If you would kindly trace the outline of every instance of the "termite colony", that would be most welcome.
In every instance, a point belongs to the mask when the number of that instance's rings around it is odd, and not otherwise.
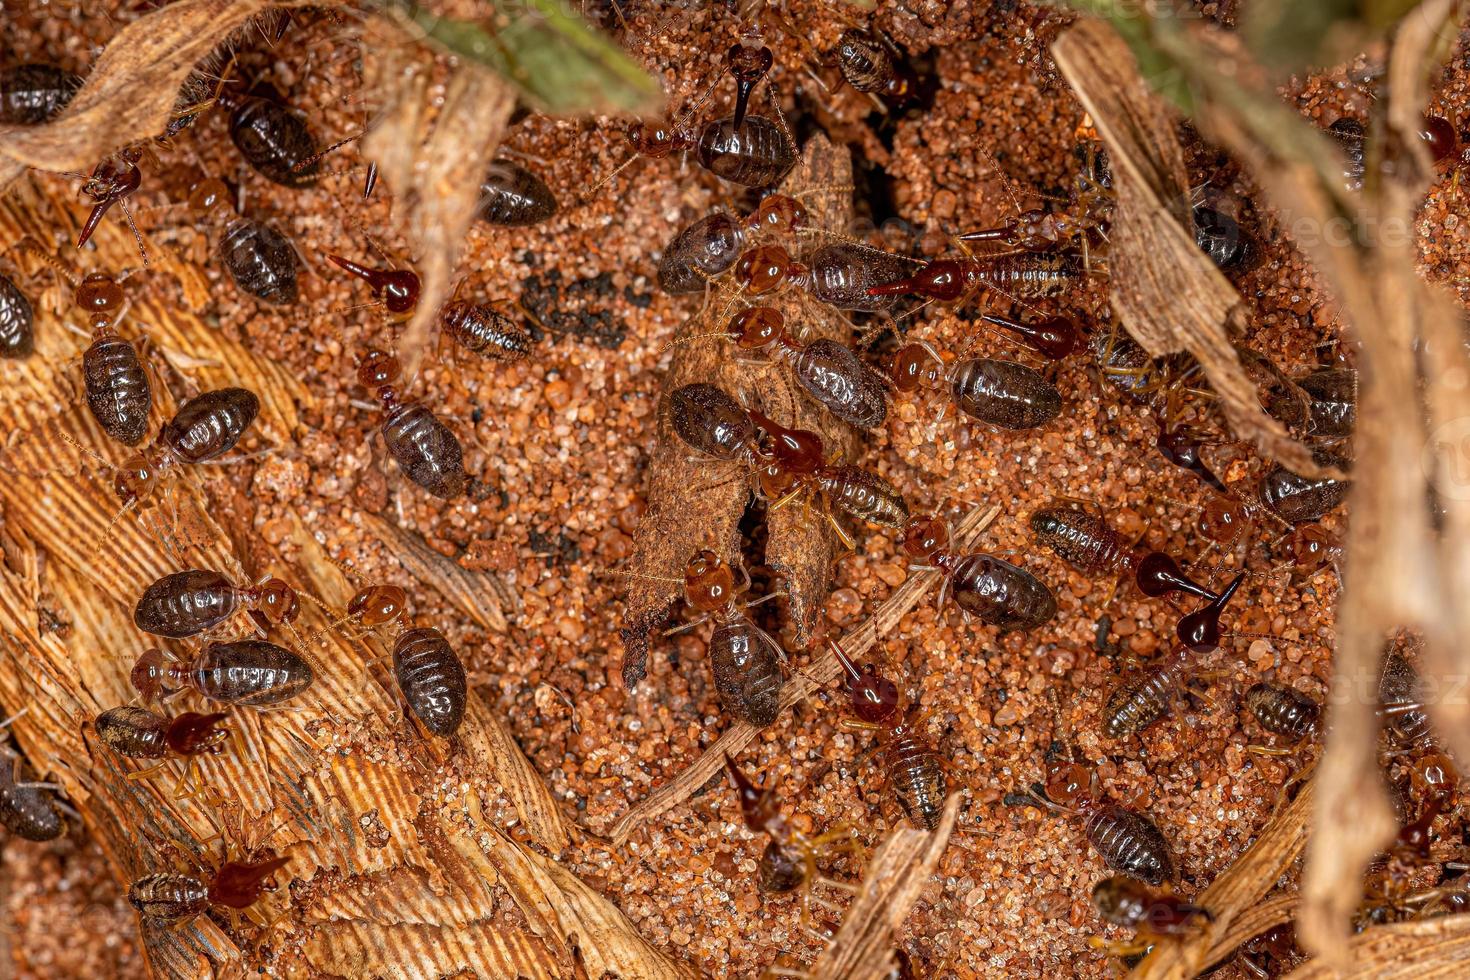
[[[385,230],[391,191],[353,144],[370,120],[320,96],[272,50],[272,31],[190,81],[167,131],[116,149],[83,173],[37,177],[71,184],[80,201],[51,241],[26,241],[0,255],[0,366],[36,357],[39,280],[65,280],[80,364],[77,402],[114,445],[103,446],[119,522],[166,509],[174,481],[193,487],[206,465],[267,455],[268,405],[242,381],[159,402],[182,357],[165,364],[131,305],[157,293],[160,259],[186,258],[232,306],[219,325],[325,382],[337,403],[312,417],[312,460],[387,458],[356,486],[360,510],[453,516],[440,539],[463,562],[557,580],[536,602],[566,613],[553,628],[569,646],[617,616],[565,598],[603,556],[609,569],[626,556],[643,501],[626,494],[614,528],[602,468],[641,481],[649,448],[609,426],[621,463],[585,434],[630,402],[701,475],[679,503],[695,514],[712,485],[738,484],[749,519],[681,554],[663,579],[689,614],[664,629],[669,660],[698,649],[699,661],[610,700],[600,679],[583,687],[611,715],[639,713],[638,776],[666,778],[715,728],[745,738],[720,759],[729,786],[688,805],[711,823],[749,831],[710,858],[739,907],[807,954],[833,941],[882,825],[935,830],[958,793],[956,845],[942,857],[942,905],[987,901],[970,838],[1022,837],[1096,906],[1093,942],[1081,942],[1071,899],[1049,925],[1099,972],[1155,946],[1209,927],[1216,914],[1198,894],[1310,771],[1327,722],[1319,634],[1330,630],[1356,417],[1357,376],[1345,345],[1307,368],[1303,327],[1254,322],[1236,342],[1263,409],[1309,447],[1320,472],[1302,475],[1235,442],[1202,368],[1187,355],[1151,356],[1109,312],[1116,192],[1106,150],[1068,96],[1077,123],[1033,192],[979,148],[965,157],[989,176],[903,160],[967,153],[937,129],[955,94],[941,54],[893,39],[893,11],[805,31],[784,4],[723,4],[658,20],[652,5],[602,5],[601,24],[639,58],[662,33],[692,36],[703,61],[677,67],[682,97],[663,120],[602,120],[593,128],[520,115],[480,183],[474,231],[496,268],[526,267],[520,294],[467,255],[417,371],[398,343],[427,296],[414,256]],[[239,731],[279,710],[309,710],[332,663],[319,656],[326,633],[391,661],[405,732],[454,744],[474,701],[451,625],[411,611],[407,589],[371,580],[338,609],[280,575],[191,566],[165,541],[175,570],[144,586],[133,611],[139,646],[124,668],[135,697],[88,718],[86,731],[126,780],[171,775],[173,800],[208,806],[212,760],[248,751]],[[1390,641],[1380,686],[1384,765],[1398,791],[1402,833],[1369,869],[1359,924],[1401,921],[1470,908],[1450,828],[1459,826],[1458,767],[1430,733],[1407,634]],[[640,242],[572,258],[634,282],[622,295],[649,309],[640,356],[584,358],[556,323],[553,228],[582,243],[623,222]],[[259,911],[291,860],[267,849],[202,869],[157,868],[131,882],[131,904],[152,924]],[[1272,296],[1261,254],[1279,246],[1249,205],[1212,186],[1191,208],[1193,240],[1227,279]],[[801,628],[779,612],[792,587],[758,557],[778,511],[838,545],[822,627]],[[0,744],[0,821],[17,836],[44,842],[64,831],[68,806],[10,743]],[[0,64],[0,125],[40,126],[62,113],[83,80],[52,64]],[[858,186],[794,186],[807,136],[827,121],[873,129]],[[911,241],[822,224],[832,209],[877,215],[874,148],[884,144],[911,190],[900,208],[928,227]],[[898,942],[896,975],[939,975],[983,934],[952,920]],[[568,485],[584,480],[599,492],[560,538],[526,527],[528,557],[490,558],[495,528],[570,510]],[[866,636],[834,636],[921,575],[937,601]],[[1269,976],[1295,956],[1291,937],[1266,933],[1237,952],[1240,970]],[[1342,150],[1345,185],[1365,181],[1364,123],[1346,114],[1325,128]],[[953,501],[997,503],[1002,516],[978,539],[956,535]],[[137,246],[137,262],[106,270],[91,259],[115,222]],[[528,397],[527,378],[543,378],[549,411],[497,427],[493,412]],[[1462,146],[1453,123],[1430,114],[1421,137],[1447,168]],[[705,377],[667,385],[650,408],[659,368],[682,357],[714,364]],[[710,960],[716,972],[763,963],[769,977],[810,975],[747,950]],[[573,148],[579,170],[527,151],[539,142]],[[304,13],[284,35],[341,26]],[[697,328],[672,337],[660,320],[677,310]],[[818,337],[810,309],[851,330]],[[811,675],[835,664],[836,683],[812,691]],[[557,768],[569,798],[586,787]],[[583,554],[595,530],[609,554]],[[1197,828],[1219,810],[1233,826]],[[1008,846],[994,866],[1028,858]]]

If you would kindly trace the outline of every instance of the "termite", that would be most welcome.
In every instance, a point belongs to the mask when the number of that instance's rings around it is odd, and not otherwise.
[[[94,204],[84,223],[76,244],[79,249],[89,240],[103,217],[115,204],[120,205],[136,238],[138,234],[125,200],[141,187],[142,175],[137,165],[143,155],[138,147],[126,147],[98,165],[84,183],[82,192],[93,199]],[[148,257],[143,253],[144,265]],[[143,246],[139,238],[140,253]]]
[[[0,71],[0,125],[39,125],[50,121],[68,105],[82,84],[80,77],[55,65],[43,63],[21,63]]]
[[[206,879],[179,873],[159,873],[147,875],[132,882],[128,890],[129,901],[144,918],[159,923],[182,923],[201,915],[213,906],[246,911],[265,894],[276,889],[274,875],[289,863],[288,857],[268,857],[255,861],[226,861]]]
[[[492,225],[520,227],[533,225],[546,221],[556,213],[558,205],[556,198],[542,179],[521,165],[506,159],[495,159],[490,165],[480,185],[481,196],[477,209],[478,218]]]
[[[212,643],[186,663],[166,659],[154,650],[141,655],[132,675],[134,686],[144,695],[167,696],[187,688],[211,701],[244,706],[267,706],[287,701],[303,693],[315,680],[314,670],[304,657],[287,648],[262,640],[251,639]]]
[[[1333,439],[1347,438],[1355,428],[1358,385],[1357,371],[1344,368],[1326,368],[1275,387],[1266,394],[1265,405],[1267,412],[1280,421],[1309,435]]]
[[[282,103],[267,88],[259,90],[268,94],[240,93],[222,85],[215,98],[216,102],[231,113],[228,123],[229,136],[247,163],[260,174],[273,182],[289,188],[300,189],[314,185],[320,178],[318,143],[301,116]]]
[[[1296,744],[1310,739],[1318,734],[1322,718],[1322,705],[1314,699],[1291,686],[1269,682],[1258,682],[1248,689],[1244,696],[1244,703],[1261,728],[1270,733],[1288,738]],[[1270,754],[1284,753],[1291,750],[1271,749],[1253,746],[1252,750]]]
[[[1059,758],[1048,765],[1046,785],[1036,784],[1031,787],[1030,796],[1045,809],[1080,818],[1086,838],[1103,859],[1105,866],[1155,886],[1176,876],[1169,846],[1163,835],[1147,817],[1112,800],[1098,791],[1096,773],[1084,766]]]
[[[884,37],[874,32],[854,27],[843,30],[832,56],[844,81],[857,91],[877,96],[892,110],[897,111],[914,101],[917,96],[917,80],[912,71],[906,66],[891,43]]]
[[[401,470],[410,480],[431,494],[442,499],[453,499],[463,494],[470,480],[463,464],[463,449],[453,432],[426,407],[416,401],[400,400],[396,387],[401,371],[397,358],[381,350],[367,349],[360,359],[357,372],[359,382],[375,394],[380,404],[383,415],[380,428],[385,444]]]
[[[171,638],[191,637],[207,632],[225,621],[242,605],[249,605],[251,615],[264,636],[270,626],[293,622],[300,611],[297,593],[289,584],[278,578],[269,578],[252,587],[239,587],[221,573],[204,569],[189,569],[164,576],[149,585],[135,607],[134,622],[139,629],[151,634]]]
[[[1180,592],[1213,601],[1218,595],[1186,575],[1176,560],[1167,554],[1141,547],[1130,546],[1105,518],[1075,506],[1053,504],[1034,511],[1028,521],[1038,542],[1078,569],[1090,575],[1130,576],[1143,594],[1150,597],[1160,597]]]
[[[944,303],[961,302],[980,289],[990,289],[1012,298],[1037,299],[1056,295],[1069,283],[1082,277],[1086,271],[1082,257],[1072,252],[1027,252],[1023,251],[961,260],[943,259],[931,261],[912,275],[869,287],[866,294],[875,297],[919,295]]]
[[[9,743],[8,725],[19,716],[13,716],[0,724],[5,730],[0,736],[0,822],[12,835],[34,842],[44,842],[58,839],[66,830],[67,826],[61,809],[63,805],[54,796],[55,784],[22,780],[22,757]]]
[[[813,838],[808,838],[793,827],[781,814],[775,786],[756,787],[739,768],[732,757],[726,752],[726,771],[737,798],[746,827],[752,832],[765,835],[770,839],[757,863],[758,887],[765,894],[800,893],[801,925],[826,939],[824,931],[817,928],[811,907],[817,905],[835,913],[837,908],[813,892],[819,886],[852,892],[853,886],[822,875],[818,867],[818,859],[826,854],[858,851],[859,845],[849,826],[840,824]]]
[[[1214,916],[1207,908],[1193,904],[1169,890],[1153,887],[1131,877],[1116,875],[1102,879],[1095,885],[1091,894],[1092,903],[1101,918],[1108,923],[1135,931],[1133,941],[1112,944],[1096,936],[1089,940],[1089,945],[1120,957],[1142,953],[1163,937],[1188,934],[1204,923],[1213,922]]]
[[[753,242],[756,235],[767,230],[794,231],[804,226],[807,218],[807,208],[794,198],[779,194],[766,195],[754,210],[741,218],[722,210],[716,210],[685,227],[665,246],[658,270],[659,288],[673,295],[703,291],[710,280],[733,267],[747,245]]]
[[[733,569],[714,552],[703,548],[687,561],[684,576],[685,603],[699,615],[694,620],[666,631],[665,636],[687,631],[710,619],[716,624],[707,647],[719,701],[728,713],[755,727],[766,727],[778,716],[783,679],[782,666],[786,656],[779,643],[755,623],[746,610],[759,603],[777,597],[776,592],[750,602],[740,600],[750,588],[749,574],[741,567],[743,585],[736,587]]]
[[[892,375],[897,391],[909,392],[924,388],[936,389],[946,385],[949,401],[968,416],[1005,429],[1018,430],[1041,427],[1061,414],[1061,396],[1056,387],[1035,369],[1017,362],[987,358],[964,358],[946,367],[940,354],[925,342],[906,345],[896,354],[892,366]]]
[[[1343,501],[1351,485],[1350,480],[1327,477],[1306,477],[1293,473],[1281,464],[1276,464],[1262,478],[1260,486],[1261,501],[1268,510],[1283,521],[1293,525],[1318,521]],[[1318,465],[1345,470],[1351,465],[1344,457],[1318,450],[1312,454]]]
[[[991,555],[980,553],[956,553],[950,549],[950,535],[947,525],[939,517],[920,517],[911,520],[904,531],[901,546],[915,568],[936,569],[946,577],[938,601],[941,606],[947,594],[952,590],[955,602],[967,615],[972,615],[1004,632],[1037,628],[1054,618],[1057,610],[1055,598],[1045,584],[1024,569]]]
[[[150,448],[124,462],[117,473],[114,483],[115,492],[125,506],[141,505],[149,501],[164,475],[175,465],[200,463],[218,459],[235,446],[258,414],[259,400],[255,394],[244,388],[225,388],[205,392],[186,402],[162,428]]]
[[[288,238],[270,224],[235,214],[225,225],[217,246],[223,265],[239,289],[262,300],[277,305],[291,305],[298,299],[298,259],[295,247]],[[223,210],[233,214],[234,209],[226,204],[230,194],[225,184],[215,177],[197,183],[191,190],[188,203],[191,211],[203,219]]]
[[[844,669],[848,683],[849,705],[855,718],[841,720],[844,728],[876,732],[883,751],[883,764],[889,785],[907,817],[914,824],[928,830],[936,829],[942,816],[947,792],[947,782],[942,758],[921,734],[927,714],[904,711],[902,694],[896,684],[879,673],[875,664],[865,663],[860,670],[836,641],[829,640],[830,647]]]
[[[191,760],[200,755],[215,755],[223,752],[231,731],[219,723],[229,716],[222,712],[203,714],[189,711],[171,718],[137,706],[119,706],[103,712],[95,720],[93,726],[99,738],[113,751],[128,758],[147,759],[183,758]]]
[[[29,357],[34,351],[34,314],[30,301],[13,281],[0,273],[0,358],[17,359]]]

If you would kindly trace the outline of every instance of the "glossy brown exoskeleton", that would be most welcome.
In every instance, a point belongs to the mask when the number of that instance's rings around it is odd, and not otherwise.
[[[80,77],[57,66],[43,63],[21,63],[0,71],[0,125],[38,125],[48,122],[66,107],[82,84]]]
[[[86,275],[75,291],[75,304],[90,319],[94,340],[83,355],[83,372],[88,406],[94,418],[110,437],[126,445],[135,446],[146,436],[151,405],[151,382],[135,346],[117,334],[114,325],[124,305],[123,289],[113,277],[97,273]]]
[[[66,831],[66,822],[54,796],[56,787],[52,784],[22,781],[22,756],[9,745],[8,733],[0,737],[6,739],[0,745],[0,823],[10,833],[25,840],[40,842],[55,840]]]
[[[386,311],[394,319],[408,319],[416,311],[422,292],[420,279],[414,271],[406,269],[375,269],[337,255],[327,255],[328,259],[344,270],[366,282],[369,286],[375,298],[381,300]]]
[[[829,642],[845,673],[853,719],[843,719],[843,727],[876,732],[883,750],[883,766],[889,784],[908,819],[917,826],[933,831],[942,817],[947,791],[944,760],[921,734],[926,716],[904,711],[903,696],[896,684],[878,672],[876,665],[867,662],[860,669],[834,640]]]
[[[300,610],[296,591],[280,578],[270,578],[251,588],[237,586],[222,574],[211,570],[191,569],[163,576],[148,587],[135,608],[134,621],[139,630],[155,635],[173,638],[194,636],[209,631],[230,617],[242,604],[251,606],[263,635],[269,626],[293,622]]]
[[[897,293],[874,293],[875,288],[903,275],[909,269],[909,263],[901,257],[860,243],[840,241],[824,245],[811,254],[807,273],[808,291],[813,297],[838,309],[872,312],[887,309],[894,305]]]
[[[1171,463],[1191,473],[1201,481],[1219,494],[1226,495],[1230,493],[1229,488],[1203,459],[1202,452],[1208,442],[1206,436],[1197,429],[1183,425],[1172,426],[1161,420],[1156,442],[1156,448],[1162,457]]]
[[[1245,705],[1260,726],[1268,732],[1286,737],[1297,743],[1312,738],[1318,733],[1322,717],[1322,705],[1306,694],[1290,686],[1269,682],[1259,682],[1248,689],[1243,697]]]
[[[836,912],[834,905],[813,893],[818,884],[850,892],[853,886],[826,877],[819,872],[817,860],[825,854],[857,851],[860,847],[849,826],[840,823],[814,838],[808,838],[792,826],[782,815],[774,786],[756,787],[740,769],[731,756],[726,752],[726,771],[737,798],[746,827],[752,832],[766,835],[770,839],[757,864],[758,889],[765,894],[784,894],[799,892],[802,911],[801,920],[803,926],[821,935],[812,913],[813,905]]]
[[[142,759],[185,758],[223,753],[230,730],[219,724],[228,714],[186,712],[171,718],[137,706],[120,706],[107,710],[98,716],[94,724],[98,737],[112,750],[125,757]]]
[[[30,301],[11,279],[0,273],[0,358],[17,359],[30,356],[34,350],[34,315]]]
[[[937,390],[944,386],[950,402],[970,417],[1007,429],[1018,430],[1043,426],[1061,414],[1061,396],[1057,388],[1035,369],[1017,362],[986,358],[965,358],[947,367],[938,353],[925,342],[906,345],[895,356],[891,371],[895,386],[902,393],[925,388]]]
[[[1055,598],[1045,584],[1024,569],[991,555],[980,553],[958,553],[950,550],[950,535],[947,525],[940,518],[919,516],[908,523],[902,542],[903,551],[917,566],[938,569],[947,578],[939,596],[939,604],[951,590],[955,603],[968,615],[974,615],[986,624],[996,626],[1004,632],[1033,629],[1051,621],[1057,610]]]
[[[269,857],[256,861],[226,861],[206,881],[198,877],[177,873],[152,874],[135,880],[128,889],[128,900],[144,918],[161,923],[182,923],[203,913],[213,906],[239,910],[248,909],[264,895],[277,887],[272,876],[290,861],[285,857]]]
[[[259,400],[255,394],[244,388],[224,388],[202,393],[181,406],[172,419],[163,426],[150,448],[124,462],[115,478],[115,491],[125,505],[143,504],[148,501],[165,473],[177,464],[194,464],[218,459],[235,446],[258,414]]]
[[[737,89],[732,124],[735,129],[742,128],[745,120],[750,96],[755,87],[769,72],[774,63],[774,56],[771,50],[763,44],[758,43],[759,37],[754,33],[749,33],[729,49],[726,56],[726,71],[735,80]]]
[[[723,179],[749,187],[760,188],[775,185],[787,175],[796,163],[798,151],[791,137],[784,127],[766,117],[749,115],[737,126],[733,116],[709,121],[702,129],[695,145],[697,159],[701,165]]]
[[[739,601],[750,588],[749,576],[741,569],[743,584],[737,588],[732,567],[707,548],[692,556],[685,567],[684,586],[686,604],[700,615],[693,621],[667,631],[667,635],[691,629],[709,619],[715,623],[708,649],[715,686],[723,707],[735,717],[757,727],[767,727],[777,717],[783,680],[782,664],[786,657],[778,642],[753,622],[746,609],[777,595],[772,594],[750,602]]]
[[[171,682],[178,687],[187,687],[209,700],[244,706],[262,706],[280,703],[301,695],[314,681],[315,675],[310,663],[291,650],[266,641],[251,639],[209,645],[186,665],[173,664],[168,668]]]
[[[1094,887],[1091,897],[1095,909],[1104,921],[1137,932],[1132,942],[1108,943],[1095,936],[1089,944],[1116,956],[1136,955],[1145,951],[1162,937],[1189,933],[1215,917],[1204,907],[1195,905],[1168,890],[1152,887],[1134,878],[1117,875],[1100,880]]]
[[[1181,680],[1195,662],[1195,652],[1182,643],[1175,643],[1167,653],[1123,678],[1122,682],[1110,693],[1101,710],[1102,729],[1112,739],[1121,739],[1140,734],[1150,726],[1168,715],[1181,689]]]
[[[1202,204],[1194,207],[1193,214],[1195,244],[1210,258],[1217,268],[1228,271],[1246,266],[1253,259],[1255,250],[1251,237],[1242,229],[1235,218],[1210,206]]]
[[[376,394],[383,412],[381,431],[387,448],[404,474],[412,481],[431,494],[444,499],[452,499],[464,493],[470,479],[464,468],[462,446],[452,431],[427,408],[417,402],[400,400],[395,386],[400,374],[400,367],[396,358],[381,350],[369,349],[359,361],[358,381]]]
[[[1096,785],[1096,774],[1084,766],[1059,758],[1047,766],[1047,780],[1045,786],[1038,784],[1031,788],[1031,796],[1045,808],[1080,818],[1088,841],[1103,859],[1106,867],[1154,885],[1176,877],[1169,845],[1157,827],[1146,817],[1116,802],[1099,792]]]
[[[457,346],[492,361],[509,362],[523,359],[529,353],[532,343],[531,335],[511,318],[490,307],[461,301],[451,301],[442,308],[439,315],[439,323],[444,331]]]
[[[892,110],[898,110],[912,102],[917,97],[917,80],[887,40],[871,31],[855,28],[846,28],[840,35],[833,56],[843,80],[857,91],[877,96]]]
[[[1032,512],[1029,522],[1037,541],[1073,566],[1090,575],[1130,576],[1144,595],[1157,597],[1183,592],[1212,601],[1217,598],[1217,594],[1185,575],[1177,561],[1164,553],[1129,545],[1104,517],[1073,506],[1052,504]]]
[[[124,201],[141,187],[142,175],[137,163],[141,160],[141,150],[136,147],[126,147],[97,166],[82,187],[82,192],[93,199],[94,205],[83,225],[77,241],[78,249],[87,243],[105,214],[115,205],[121,205],[130,223],[132,219]]]
[[[755,236],[766,230],[796,231],[806,223],[807,211],[798,200],[784,195],[772,194],[765,197],[757,208],[742,218],[721,210],[716,210],[685,227],[664,248],[658,271],[659,287],[671,295],[703,291],[710,280],[733,267],[748,244],[753,244]]]
[[[558,203],[550,189],[542,179],[521,165],[506,159],[493,160],[481,184],[481,197],[477,208],[478,218],[492,225],[522,227],[538,224],[551,218],[557,211]]]
[[[1327,132],[1339,146],[1345,154],[1342,173],[1344,186],[1353,190],[1361,189],[1366,175],[1365,142],[1366,131],[1362,123],[1353,117],[1344,116],[1336,120],[1328,127]]]
[[[694,450],[722,461],[738,461],[752,467],[756,465],[759,433],[748,412],[734,398],[717,386],[705,383],[683,385],[669,394],[667,405],[667,420],[677,436]]]
[[[302,117],[276,98],[274,93],[264,89],[257,93],[239,93],[225,86],[217,93],[216,102],[231,112],[228,124],[229,134],[245,161],[260,174],[275,183],[295,189],[313,186],[320,178],[318,143]]]
[[[1281,422],[1302,430],[1305,434],[1330,439],[1347,438],[1355,428],[1358,387],[1357,371],[1344,368],[1327,368],[1292,380],[1290,384],[1277,387],[1268,392],[1265,402],[1266,411]]]
[[[1263,476],[1260,486],[1260,494],[1263,505],[1283,521],[1294,524],[1318,521],[1343,501],[1351,485],[1349,480],[1326,477],[1306,477],[1293,473],[1278,463]],[[1350,464],[1345,458],[1317,450],[1313,455],[1317,464],[1347,470]]]
[[[231,215],[225,223],[217,245],[222,263],[239,289],[262,300],[277,305],[291,305],[298,299],[299,264],[296,249],[290,240],[270,224],[236,214],[228,204],[230,193],[226,185],[217,178],[208,178],[193,186],[188,202],[190,210],[201,219],[208,219],[221,211]]]
[[[800,386],[835,416],[859,428],[873,428],[883,424],[887,414],[887,399],[882,377],[847,346],[824,338],[805,345],[790,336],[782,313],[774,307],[750,307],[735,315],[726,332],[741,351],[759,351],[786,362]]]
[[[912,275],[869,287],[867,294],[876,297],[919,295],[944,303],[959,302],[982,289],[989,289],[1011,299],[1038,299],[1055,295],[1087,272],[1082,257],[1074,252],[1039,252],[1021,251],[963,260],[943,259],[930,262]]]

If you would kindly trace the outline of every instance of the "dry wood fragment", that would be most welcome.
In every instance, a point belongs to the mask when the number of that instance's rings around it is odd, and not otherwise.
[[[957,817],[959,794],[950,794],[939,825],[931,833],[903,826],[891,830],[869,861],[863,873],[862,890],[848,908],[838,933],[812,966],[812,974],[818,980],[880,980],[891,975],[896,964],[893,952],[895,931],[902,925],[927,883],[949,841]]]
[[[1370,927],[1347,941],[1343,949],[1344,966],[1336,966],[1327,958],[1313,960],[1289,974],[1287,980],[1430,980],[1464,977],[1470,966],[1470,914],[1459,914],[1420,921]]]
[[[1242,368],[1232,340],[1242,334],[1246,312],[1242,297],[1194,242],[1189,183],[1172,116],[1148,89],[1127,46],[1110,25],[1086,18],[1062,34],[1052,46],[1053,55],[1105,141],[1114,171],[1119,201],[1111,231],[1111,303],[1129,334],[1154,356],[1187,350],[1199,361],[1236,435],[1254,443],[1264,454],[1304,474],[1319,472],[1309,451],[1261,409],[1256,389]]]
[[[712,289],[700,313],[686,321],[673,339],[674,351],[662,391],[658,447],[649,469],[646,513],[640,525],[628,571],[627,609],[625,613],[623,679],[630,689],[645,676],[650,632],[663,623],[682,595],[683,570],[689,558],[700,548],[710,548],[732,564],[739,563],[738,523],[751,495],[740,467],[691,459],[692,451],[670,430],[665,411],[668,392],[697,381],[714,384],[782,425],[814,431],[822,437],[829,457],[853,461],[858,443],[855,432],[794,388],[781,365],[762,366],[737,363],[727,343],[708,339],[689,344],[682,341],[724,330],[736,302],[728,289]],[[818,507],[797,503],[768,514],[767,563],[785,577],[788,606],[799,644],[806,643],[818,606],[825,597],[838,542]],[[850,156],[819,134],[809,141],[799,164],[782,184],[779,191],[805,202],[811,239],[817,247],[851,225],[851,170]],[[790,287],[763,301],[778,304],[789,324],[805,328],[804,341],[826,338],[847,341],[852,327],[842,314]]]
[[[670,781],[648,795],[613,825],[610,836],[614,846],[621,846],[638,827],[689,798],[722,767],[725,754],[736,755],[758,735],[760,730],[744,722],[731,726],[692,763]],[[941,574],[933,569],[914,573],[865,621],[838,641],[855,661],[863,655],[932,589],[942,580]],[[841,672],[841,666],[829,650],[811,663],[783,689],[780,706],[784,710],[834,682]],[[1000,513],[999,505],[986,508],[977,507],[968,512],[955,529],[955,540],[963,545],[977,537]]]
[[[1313,783],[1308,783],[1268,822],[1254,842],[1213,883],[1192,900],[1212,912],[1214,921],[1189,934],[1162,939],[1129,975],[1131,980],[1181,980],[1192,978],[1251,937],[1284,920],[1280,917],[1295,906],[1295,896],[1262,905],[1261,900],[1300,856],[1307,839],[1307,824],[1313,802]],[[1270,914],[1262,912],[1269,906]]]

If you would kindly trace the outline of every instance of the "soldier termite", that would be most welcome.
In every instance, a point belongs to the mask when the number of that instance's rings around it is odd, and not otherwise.
[[[147,253],[126,200],[141,186],[142,174],[137,164],[142,160],[142,150],[135,145],[121,150],[98,165],[83,184],[82,193],[92,198],[94,204],[84,223],[76,244],[79,249],[89,240],[104,216],[115,204],[119,205],[134,236],[144,265],[148,264]]]
[[[185,759],[187,764],[177,783],[176,798],[184,798],[198,791],[192,785],[198,757],[223,753],[231,731],[220,724],[228,714],[186,712],[171,718],[137,706],[120,706],[105,711],[94,720],[93,727],[101,741],[118,754],[128,758],[152,760]],[[160,762],[157,766],[127,774],[129,779],[147,778],[162,769],[166,762]]]
[[[481,183],[481,197],[478,206],[478,217],[491,225],[519,227],[534,225],[546,221],[557,212],[557,199],[542,179],[521,165],[506,159],[496,159],[490,165]]]
[[[922,388],[939,389],[942,384],[947,388],[948,401],[968,416],[1002,428],[1016,430],[1040,427],[1059,417],[1061,410],[1061,392],[1038,371],[1018,362],[987,358],[964,358],[947,367],[939,353],[927,343],[908,344],[895,355],[892,374],[896,390],[909,393]]]
[[[171,924],[187,922],[215,906],[247,912],[267,893],[276,890],[274,875],[289,863],[288,857],[264,857],[259,860],[224,861],[207,879],[180,873],[159,873],[147,875],[132,882],[128,890],[129,901],[142,917],[153,922]]]
[[[1095,909],[1105,922],[1135,931],[1135,937],[1129,942],[1110,943],[1099,937],[1092,937],[1088,942],[1092,947],[1120,957],[1142,953],[1163,937],[1186,934],[1213,920],[1214,916],[1205,908],[1191,903],[1167,889],[1155,888],[1131,877],[1116,875],[1101,879],[1094,887],[1090,897]]]
[[[0,70],[0,125],[38,125],[48,122],[66,107],[82,84],[80,77],[55,65],[43,63],[22,63]]]
[[[427,408],[418,402],[400,399],[396,387],[401,371],[397,358],[381,350],[368,349],[360,359],[357,371],[358,381],[377,396],[383,415],[380,430],[386,446],[401,470],[410,480],[431,494],[442,499],[453,499],[465,492],[470,479],[464,468],[462,446],[452,431]]]
[[[200,182],[190,190],[189,209],[201,218],[208,218],[222,210],[235,214],[225,224],[217,246],[222,263],[239,289],[262,300],[277,305],[293,305],[298,297],[299,261],[295,247],[289,239],[270,224],[245,217],[224,206],[230,195],[225,184],[215,177]]]
[[[221,573],[204,569],[190,569],[164,576],[148,586],[135,608],[134,622],[139,629],[151,634],[171,638],[189,637],[208,632],[228,619],[242,605],[250,606],[250,613],[263,637],[271,626],[292,623],[300,612],[297,592],[280,578],[268,578],[252,587],[239,587]]]
[[[712,551],[704,549],[693,555],[687,563],[683,580],[686,603],[699,614],[696,619],[665,632],[666,636],[692,629],[709,619],[716,623],[708,645],[711,669],[721,704],[730,714],[758,728],[772,723],[779,712],[785,654],[779,643],[756,624],[746,611],[753,605],[778,597],[776,592],[747,603],[739,600],[750,588],[749,574],[741,567],[742,585],[736,588],[733,568]]]
[[[34,315],[30,301],[11,279],[0,272],[0,358],[17,359],[30,356],[34,350]]]
[[[921,733],[928,715],[904,710],[903,695],[896,684],[878,672],[876,665],[868,663],[859,668],[836,641],[828,642],[843,668],[848,683],[849,705],[855,718],[841,720],[842,727],[876,732],[883,750],[883,766],[889,785],[908,819],[917,826],[931,831],[937,827],[943,814],[947,788],[944,761]]]
[[[67,826],[62,811],[64,806],[54,795],[57,787],[51,783],[21,780],[23,757],[10,745],[9,726],[23,711],[0,723],[0,783],[0,822],[12,835],[34,842],[44,842],[56,839],[65,832]]]
[[[367,283],[374,297],[382,302],[384,308],[390,317],[396,320],[403,320],[412,316],[416,310],[421,296],[421,282],[416,273],[408,269],[379,269],[366,266],[344,257],[332,254],[327,256],[329,260],[344,270]]]
[[[829,938],[825,930],[817,928],[811,906],[819,906],[834,913],[839,911],[832,903],[813,893],[818,886],[852,892],[853,886],[820,874],[817,861],[824,855],[843,852],[856,852],[860,846],[849,826],[840,823],[814,838],[807,838],[782,816],[774,786],[756,787],[726,752],[725,760],[728,777],[736,795],[746,827],[753,833],[763,834],[770,839],[757,863],[758,889],[765,894],[799,893],[802,926],[824,939]]]
[[[981,553],[958,553],[950,549],[950,535],[947,525],[937,517],[915,517],[906,527],[900,546],[916,568],[937,569],[946,577],[938,599],[941,606],[947,594],[952,590],[955,602],[967,616],[972,615],[1004,632],[1033,629],[1050,621],[1056,614],[1056,601],[1047,586],[1029,572],[997,557]]]

